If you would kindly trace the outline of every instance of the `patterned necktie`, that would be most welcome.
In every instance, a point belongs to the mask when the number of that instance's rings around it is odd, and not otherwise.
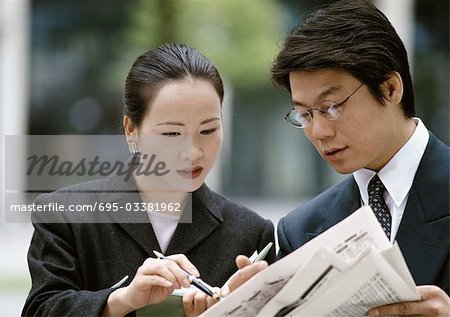
[[[381,225],[388,238],[390,238],[391,226],[391,215],[387,206],[384,200],[383,195],[385,188],[383,184],[379,178],[377,174],[370,180],[368,187],[369,203],[373,211]]]

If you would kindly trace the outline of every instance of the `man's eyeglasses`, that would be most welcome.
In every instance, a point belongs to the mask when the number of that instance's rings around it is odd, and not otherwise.
[[[312,108],[301,112],[295,109],[291,110],[285,117],[285,120],[289,122],[292,125],[297,128],[304,128],[308,126],[312,122],[313,114],[313,110],[317,110],[322,116],[330,120],[336,120],[342,112],[342,106],[365,84],[363,83],[340,103],[334,101],[330,101],[326,100],[319,103],[319,104],[316,108]]]

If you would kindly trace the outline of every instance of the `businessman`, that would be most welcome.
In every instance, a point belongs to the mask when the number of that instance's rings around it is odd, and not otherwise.
[[[312,13],[304,22],[290,33],[271,68],[273,82],[290,93],[293,109],[285,116],[288,122],[303,131],[319,153],[337,172],[350,175],[345,180],[322,193],[309,202],[295,209],[278,223],[278,233],[280,248],[279,257],[283,257],[346,217],[362,205],[370,205],[391,242],[397,241],[417,285],[421,301],[398,303],[375,308],[370,311],[370,316],[401,315],[428,316],[450,316],[449,273],[449,147],[432,134],[415,114],[413,89],[406,51],[402,42],[387,18],[370,2],[363,0],[344,0]]]

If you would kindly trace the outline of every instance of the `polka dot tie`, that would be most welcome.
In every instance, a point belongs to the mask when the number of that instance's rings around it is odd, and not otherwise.
[[[391,224],[391,215],[387,206],[384,200],[383,195],[385,188],[383,184],[376,174],[370,181],[368,186],[369,204],[373,210],[373,211],[381,225],[388,238],[390,238]]]

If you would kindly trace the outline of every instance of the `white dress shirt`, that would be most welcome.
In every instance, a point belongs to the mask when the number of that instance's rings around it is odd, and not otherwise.
[[[160,212],[148,211],[147,213],[149,217],[152,226],[158,242],[161,249],[162,253],[165,253],[171,240],[180,220],[180,216],[168,215]]]
[[[429,133],[427,129],[419,118],[414,118],[416,125],[416,129],[408,141],[378,173],[379,177],[386,189],[384,196],[385,201],[390,211],[392,219],[390,241],[394,242],[405,208],[412,183],[428,142],[429,137]],[[353,175],[361,193],[362,205],[368,205],[368,194],[367,189],[369,181],[377,172],[364,168],[354,172]]]

